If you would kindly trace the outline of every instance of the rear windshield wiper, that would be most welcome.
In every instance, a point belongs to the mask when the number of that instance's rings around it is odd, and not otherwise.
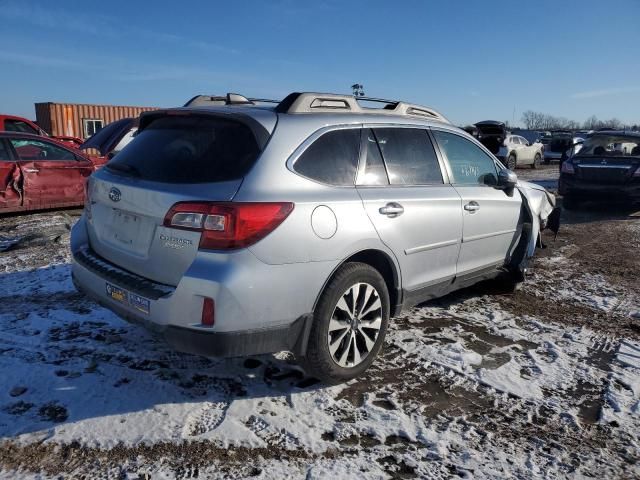
[[[118,172],[137,177],[141,176],[139,169],[131,165],[122,163],[107,163],[106,168],[110,170]]]

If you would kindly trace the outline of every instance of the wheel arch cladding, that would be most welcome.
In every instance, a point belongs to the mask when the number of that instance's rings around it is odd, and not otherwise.
[[[344,265],[351,262],[358,262],[370,265],[380,273],[384,280],[389,293],[391,317],[399,314],[401,307],[401,283],[398,269],[388,254],[380,250],[372,249],[368,249],[353,254],[341,262],[332,272],[325,282],[314,303],[314,311],[326,286],[334,277],[339,269]]]

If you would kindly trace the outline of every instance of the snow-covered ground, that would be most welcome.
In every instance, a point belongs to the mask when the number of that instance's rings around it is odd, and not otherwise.
[[[129,324],[75,292],[69,277],[68,228],[78,211],[0,218],[0,237],[23,237],[24,241],[0,256],[0,478],[278,478],[494,478],[498,477],[539,478],[569,477],[624,478],[640,477],[640,309],[638,271],[640,264],[640,221],[637,217],[605,211],[593,214],[582,212],[568,216],[558,239],[546,238],[549,248],[540,252],[526,285],[512,295],[495,292],[492,285],[478,286],[410,310],[392,321],[384,353],[364,378],[331,388],[305,376],[288,353],[240,359],[211,359],[176,353],[141,327]]]

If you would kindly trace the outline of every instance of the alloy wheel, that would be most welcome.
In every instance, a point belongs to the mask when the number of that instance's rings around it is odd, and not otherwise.
[[[367,357],[374,347],[382,326],[382,304],[378,291],[371,285],[367,283],[357,283],[348,288],[338,300],[329,323],[327,340],[330,354],[334,362],[341,367],[348,368],[354,367],[361,363]]]

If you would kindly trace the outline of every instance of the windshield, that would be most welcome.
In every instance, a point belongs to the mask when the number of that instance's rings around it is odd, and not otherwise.
[[[632,137],[609,135],[597,135],[587,139],[580,150],[576,155],[581,157],[592,156],[613,156],[617,157],[626,156],[640,157],[640,137]]]

